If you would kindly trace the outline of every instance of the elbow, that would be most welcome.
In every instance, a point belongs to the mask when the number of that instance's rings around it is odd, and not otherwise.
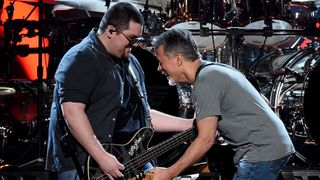
[[[205,138],[200,138],[200,141],[203,146],[203,147],[207,147],[208,149],[212,146],[213,146],[214,143],[215,145],[215,139],[212,137],[203,137]]]
[[[210,147],[214,145],[215,143],[215,139],[213,138],[209,138],[207,141],[207,143]]]

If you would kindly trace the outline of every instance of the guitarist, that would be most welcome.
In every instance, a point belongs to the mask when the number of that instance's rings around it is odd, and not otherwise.
[[[123,143],[135,132],[142,127],[152,127],[158,131],[184,131],[192,126],[192,120],[184,120],[164,114],[154,110],[150,111],[147,100],[143,71],[135,57],[129,53],[141,38],[142,33],[143,17],[137,9],[129,3],[120,2],[110,7],[104,15],[98,28],[93,28],[87,37],[68,51],[62,59],[55,73],[55,87],[49,125],[46,164],[46,169],[57,173],[59,180],[72,180],[84,178],[83,169],[86,159],[90,155],[109,179],[116,179],[124,176],[122,172],[126,167],[118,161],[117,157],[105,150],[101,143]],[[153,167],[149,164],[148,169]]]
[[[158,70],[162,72],[172,84],[177,83],[187,83],[193,85],[192,96],[195,104],[198,134],[196,138],[179,160],[174,164],[168,168],[156,168],[154,172],[154,180],[167,180],[179,175],[183,170],[194,163],[203,156],[215,142],[215,137],[217,130],[227,143],[235,146],[235,150],[234,163],[237,169],[235,174],[232,180],[276,180],[277,176],[288,161],[290,157],[295,151],[294,147],[284,124],[272,110],[267,103],[241,72],[225,64],[214,63],[202,60],[197,45],[188,31],[180,29],[172,29],[161,34],[154,43],[157,57],[159,61]]]

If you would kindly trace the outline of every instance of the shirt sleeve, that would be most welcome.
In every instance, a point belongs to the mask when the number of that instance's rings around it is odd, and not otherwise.
[[[86,55],[81,52],[73,52],[75,53],[70,53],[65,56],[59,66],[55,76],[56,80],[56,83],[59,83],[59,87],[58,94],[60,98],[61,103],[64,102],[77,102],[88,103],[90,99],[89,98],[93,90],[96,79],[96,72],[92,58],[90,58]]]

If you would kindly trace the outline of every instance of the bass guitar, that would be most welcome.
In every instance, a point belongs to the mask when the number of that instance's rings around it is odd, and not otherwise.
[[[196,127],[191,128],[183,132],[176,134],[170,138],[152,147],[148,148],[148,145],[154,133],[152,128],[145,127],[138,130],[131,139],[130,141],[124,144],[102,144],[106,151],[114,155],[125,167],[122,173],[124,174],[124,179],[144,179],[145,173],[139,169],[148,162],[162,155],[168,151],[188,141],[194,140],[197,134]],[[97,180],[108,179],[107,175],[102,171],[92,157],[88,155],[86,169],[87,176],[89,180]]]

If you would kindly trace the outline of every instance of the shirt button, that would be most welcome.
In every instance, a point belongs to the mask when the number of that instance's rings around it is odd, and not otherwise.
[[[112,121],[115,121],[115,118],[113,118]]]
[[[109,133],[108,137],[111,138],[111,135]]]

